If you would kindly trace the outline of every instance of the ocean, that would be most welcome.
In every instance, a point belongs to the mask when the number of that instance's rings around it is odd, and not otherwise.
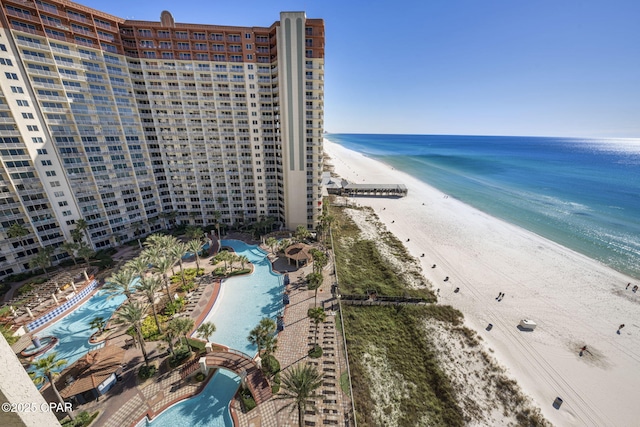
[[[364,154],[399,169],[448,194],[490,215],[503,219],[601,262],[619,271],[640,279],[640,139],[600,139],[536,137],[413,135],[327,134],[326,138],[347,148]]]

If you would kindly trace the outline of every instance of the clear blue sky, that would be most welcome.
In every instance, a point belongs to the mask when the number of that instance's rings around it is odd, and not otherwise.
[[[155,0],[122,1],[88,0],[79,2],[123,18],[158,21],[161,10],[169,10],[178,22],[249,26],[268,26],[279,19],[279,11],[306,11],[308,17],[324,19],[326,29],[325,130],[332,133],[382,133],[640,137],[640,0],[425,0],[367,1],[357,0],[257,1]]]

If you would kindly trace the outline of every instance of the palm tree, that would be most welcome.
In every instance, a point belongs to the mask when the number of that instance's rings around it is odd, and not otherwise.
[[[67,360],[61,359],[56,361],[57,351],[50,354],[45,356],[44,356],[36,361],[32,365],[36,370],[29,373],[29,375],[37,386],[48,380],[56,397],[61,404],[66,408],[66,406],[56,387],[54,379],[59,373],[63,367],[67,364]],[[69,409],[67,412],[71,420],[75,419],[73,412]]]
[[[168,297],[169,301],[173,302],[173,297],[170,290],[168,276],[168,272],[174,264],[174,260],[167,257],[160,256],[155,258],[151,258],[150,261],[153,265],[152,270],[158,273],[162,276],[162,280]]]
[[[200,270],[199,263],[199,253],[202,247],[202,243],[199,239],[195,239],[189,241],[186,246],[188,251],[194,253],[195,256],[196,266],[198,273],[198,275]]]
[[[330,230],[331,226],[331,224],[335,221],[335,217],[325,212],[319,218],[322,228],[323,240],[327,239],[326,238],[325,236],[326,232]]]
[[[221,212],[219,211],[213,211],[212,215],[216,226],[217,231],[217,235],[218,239],[221,239],[220,230],[220,225],[219,221],[221,217]]]
[[[100,316],[97,316],[91,320],[90,324],[89,324],[92,329],[97,329],[99,333],[103,331],[105,326],[106,326],[106,322],[104,318]]]
[[[76,258],[76,250],[78,249],[78,245],[74,242],[68,241],[61,245],[61,247],[72,259],[75,267],[77,265]]]
[[[197,329],[197,333],[198,337],[207,341],[209,341],[210,336],[216,331],[216,326],[211,322],[205,322],[200,325]]]
[[[155,301],[157,292],[161,290],[162,284],[160,278],[152,276],[146,276],[141,278],[137,290],[141,292],[145,296],[146,296],[151,306],[155,322],[159,333],[162,334],[163,332],[159,321],[157,316],[156,305]]]
[[[314,347],[317,347],[317,336],[318,332],[319,324],[326,320],[326,314],[323,307],[316,307],[314,308],[308,308],[308,316],[315,325],[314,343]]]
[[[315,392],[322,386],[322,376],[315,367],[309,364],[298,364],[285,372],[282,377],[282,382],[281,395],[277,395],[277,399],[285,399],[292,400],[290,404],[291,412],[297,409],[299,427],[303,427],[304,423],[304,415],[309,401],[321,397]],[[312,402],[310,405],[315,411],[315,406]]]
[[[34,269],[38,268],[42,268],[46,276],[49,278],[49,274],[46,268],[51,265],[51,256],[54,250],[50,247],[40,247],[40,249],[36,255],[32,257],[32,258],[29,262],[29,266]]]
[[[144,277],[146,272],[149,268],[149,263],[145,255],[141,255],[129,261],[125,264],[123,268],[127,269],[133,272],[135,276]]]
[[[119,295],[124,294],[128,300],[130,300],[133,292],[132,286],[134,279],[138,276],[130,269],[126,268],[122,268],[107,279],[103,288],[109,296],[108,298],[112,298]]]
[[[266,239],[266,244],[271,250],[273,255],[275,255],[274,247],[278,244],[278,240],[274,237],[270,237]]]
[[[168,325],[168,329],[174,332],[176,336],[183,335],[185,345],[186,345],[190,353],[190,347],[188,341],[187,334],[193,329],[194,325],[194,320],[188,317],[178,317],[171,320]]]
[[[7,234],[10,239],[15,238],[20,238],[19,243],[22,250],[24,251],[24,242],[23,237],[24,237],[30,234],[29,230],[19,223],[15,221],[7,230]]]
[[[128,327],[133,326],[138,342],[140,343],[141,349],[146,366],[149,366],[149,359],[146,350],[141,324],[147,309],[147,306],[139,303],[139,302],[131,300],[121,306],[119,310],[115,314],[115,321],[120,324],[124,324]]]
[[[299,225],[296,229],[294,236],[297,241],[301,242],[306,239],[310,236],[310,233],[307,228],[303,225]]]
[[[86,235],[86,230],[88,229],[88,225],[86,221],[86,220],[81,218],[75,221],[76,226],[75,230],[78,230],[79,234],[80,232],[82,236],[87,238],[87,242],[91,242],[89,237],[87,233]]]
[[[314,301],[314,306],[317,306],[317,293],[319,288],[323,283],[323,277],[322,273],[317,273],[313,272],[306,276],[307,286],[309,290],[315,290]]]
[[[179,264],[182,283],[183,286],[186,287],[186,280],[184,275],[183,264],[183,257],[187,251],[187,245],[182,242],[177,242],[169,248],[170,255],[173,259],[178,261]]]
[[[242,269],[244,270],[246,264],[249,263],[249,258],[243,255],[239,255],[238,257],[237,255],[237,261],[240,262],[241,266]]]
[[[226,251],[221,251],[214,257],[212,261],[216,263],[220,262],[224,262],[225,271],[226,273],[227,267],[227,261],[231,261],[232,257],[233,253],[232,255],[229,251],[224,250]]]
[[[171,330],[167,329],[169,330],[166,330],[164,335],[162,339],[168,343],[170,350],[171,355],[175,357],[175,354],[173,342],[175,340],[176,336],[175,332]]]
[[[194,239],[201,240],[204,236],[204,231],[199,227],[190,225],[186,227],[185,232],[186,237],[190,239]]]
[[[273,336],[276,330],[276,323],[272,318],[264,317],[255,328],[251,330],[247,338],[249,342],[257,347],[258,355],[261,351],[264,347],[265,349],[270,336]],[[271,342],[273,347],[276,343]]]
[[[316,273],[321,273],[323,268],[327,265],[328,259],[324,252],[321,251],[317,249],[312,249],[310,252],[313,258],[314,263],[313,267],[313,271]]]
[[[80,242],[77,251],[77,256],[81,258],[83,258],[86,263],[87,270],[90,266],[90,260],[95,254],[95,252],[88,246],[84,243]]]

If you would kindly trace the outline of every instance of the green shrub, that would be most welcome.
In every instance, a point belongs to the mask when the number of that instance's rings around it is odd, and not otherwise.
[[[205,347],[206,343],[202,341],[196,339],[188,338],[187,340],[192,350],[197,351],[201,351],[205,350]]]
[[[86,427],[98,416],[99,412],[95,412],[91,414],[86,411],[83,411],[76,414],[75,420],[68,419],[61,423],[62,427]]]
[[[281,384],[280,373],[278,373],[280,372],[276,373],[272,380],[272,384],[271,386],[272,390],[272,393],[275,394],[279,392]]]
[[[145,380],[151,377],[156,373],[157,369],[154,364],[149,366],[144,365],[138,370],[138,375],[140,379]]]
[[[205,375],[203,372],[198,372],[194,377],[196,381],[201,382],[205,379],[206,376]]]
[[[280,372],[281,367],[279,361],[271,354],[265,356],[262,360],[262,371],[266,376],[271,377],[275,375]]]
[[[176,347],[174,351],[174,355],[170,357],[169,362],[169,367],[174,368],[181,364],[190,356],[191,352],[189,348],[183,345],[179,345],[181,346]]]
[[[167,316],[172,316],[177,313],[183,310],[185,303],[183,298],[178,298],[173,301],[168,302],[165,307],[164,311]]]
[[[242,403],[244,407],[247,412],[252,410],[253,409],[257,406],[255,401],[250,392],[248,389],[241,389],[240,391],[240,395]]]
[[[17,289],[16,294],[19,296],[21,296],[33,290],[33,283],[30,283],[26,284]]]
[[[323,350],[321,346],[316,344],[312,349],[310,349],[308,353],[309,357],[314,358],[318,358],[322,356]]]

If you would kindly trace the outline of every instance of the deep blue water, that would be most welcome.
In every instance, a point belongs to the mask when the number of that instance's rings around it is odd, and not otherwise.
[[[493,216],[501,218],[602,262],[621,272],[640,278],[640,139],[593,139],[538,137],[340,134],[339,134],[329,134],[327,139],[393,166]]]

